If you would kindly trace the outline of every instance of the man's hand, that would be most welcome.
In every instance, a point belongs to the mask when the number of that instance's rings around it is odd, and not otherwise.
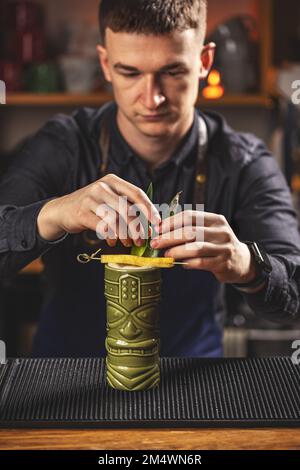
[[[75,234],[87,230],[97,231],[110,246],[115,246],[119,238],[123,245],[128,247],[132,245],[132,240],[138,245],[142,245],[144,236],[142,225],[139,230],[130,230],[130,223],[138,219],[136,208],[153,226],[160,223],[160,215],[145,193],[139,188],[113,174],[109,174],[97,181],[68,195],[50,201],[43,206],[39,214],[37,221],[38,230],[41,237],[49,241],[58,239],[65,233]],[[122,235],[120,229],[122,221],[126,221],[126,236]],[[120,204],[120,197],[126,197],[127,201]]]
[[[164,256],[169,256],[187,263],[186,269],[195,269],[204,270],[212,272],[219,281],[223,283],[236,283],[240,284],[252,282],[257,276],[255,265],[247,245],[239,241],[224,216],[212,213],[193,211],[184,211],[164,220],[156,230],[158,234],[151,242],[151,246],[156,249],[167,249]]]

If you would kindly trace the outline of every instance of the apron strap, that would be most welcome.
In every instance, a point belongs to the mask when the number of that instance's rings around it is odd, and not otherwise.
[[[111,113],[109,109],[106,109],[103,113],[101,121],[101,127],[100,132],[99,143],[101,154],[102,162],[100,168],[100,178],[104,177],[107,173],[109,157],[110,141],[110,121]]]
[[[203,119],[199,115],[199,129],[197,157],[195,178],[194,195],[194,199],[193,201],[194,205],[199,204],[205,204],[206,199],[207,165],[207,130],[206,125]]]

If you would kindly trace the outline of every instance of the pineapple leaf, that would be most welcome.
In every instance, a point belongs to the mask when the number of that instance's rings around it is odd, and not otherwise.
[[[146,243],[142,246],[136,246],[134,245],[131,249],[131,250],[130,254],[134,256],[138,256],[142,257],[147,249],[147,243]]]
[[[169,215],[170,217],[176,214],[179,207],[179,200],[182,193],[182,191],[179,191],[172,200],[169,206]]]
[[[149,185],[148,190],[147,188],[147,193],[146,193],[151,202],[153,201],[153,184],[152,181]]]
[[[153,249],[152,248],[148,246],[145,251],[143,255],[145,257],[155,258],[156,257],[159,255],[159,251],[161,250]]]
[[[151,249],[151,251],[153,251],[150,246],[150,241],[152,240],[148,238],[148,240],[147,238],[142,246],[133,246],[130,253],[131,255],[138,256],[142,257],[145,256],[145,252],[149,253]],[[153,183],[151,182],[147,190],[147,194],[148,198],[149,198],[151,202],[153,198]],[[146,256],[152,257],[154,257],[149,254]],[[149,228],[150,224],[148,224]]]
[[[161,250],[153,249],[150,247],[151,239],[148,232],[148,238],[142,247],[133,246],[131,250],[131,255],[143,257],[149,257],[153,258],[158,256],[160,251]],[[182,191],[179,191],[172,200],[169,206],[169,212],[168,217],[176,214],[178,210],[179,204],[180,195],[182,194]],[[147,195],[151,202],[153,199],[153,183],[151,182],[147,190]],[[149,222],[148,227],[152,226]]]

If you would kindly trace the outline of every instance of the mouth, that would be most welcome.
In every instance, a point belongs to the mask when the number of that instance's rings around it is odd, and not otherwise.
[[[158,353],[158,348],[154,347],[151,349],[146,350],[142,349],[118,348],[119,349],[113,348],[107,345],[107,350],[110,354],[120,356],[133,356],[131,355],[146,357]]]
[[[145,340],[138,343],[134,343],[133,347],[130,347],[130,343],[120,345],[120,341],[113,338],[106,338],[106,345],[107,351],[111,354],[120,356],[126,356],[133,355],[146,357],[147,356],[151,356],[156,353],[158,353],[158,347],[157,340],[149,339],[151,340]]]
[[[168,113],[162,113],[164,114],[148,115],[141,115],[142,119],[148,121],[156,121],[161,120],[165,118],[170,114]]]

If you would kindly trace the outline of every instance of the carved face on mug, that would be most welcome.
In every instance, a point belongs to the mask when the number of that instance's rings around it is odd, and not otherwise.
[[[157,334],[158,324],[156,316],[156,310],[151,305],[139,308],[132,312],[121,309],[118,305],[109,302],[107,311],[109,334],[107,338],[106,348],[110,354],[125,355],[137,355],[148,356],[158,353],[158,344],[155,338]]]
[[[150,283],[145,285],[141,285],[139,277],[132,275],[124,275],[119,280],[118,286],[108,283],[106,284],[105,291],[107,298],[107,320],[108,334],[106,342],[106,346],[109,354],[120,356],[121,355],[131,355],[144,357],[151,356],[158,353],[158,343],[157,338],[159,330],[159,323],[157,305],[157,298],[160,292],[160,287],[159,283]]]

